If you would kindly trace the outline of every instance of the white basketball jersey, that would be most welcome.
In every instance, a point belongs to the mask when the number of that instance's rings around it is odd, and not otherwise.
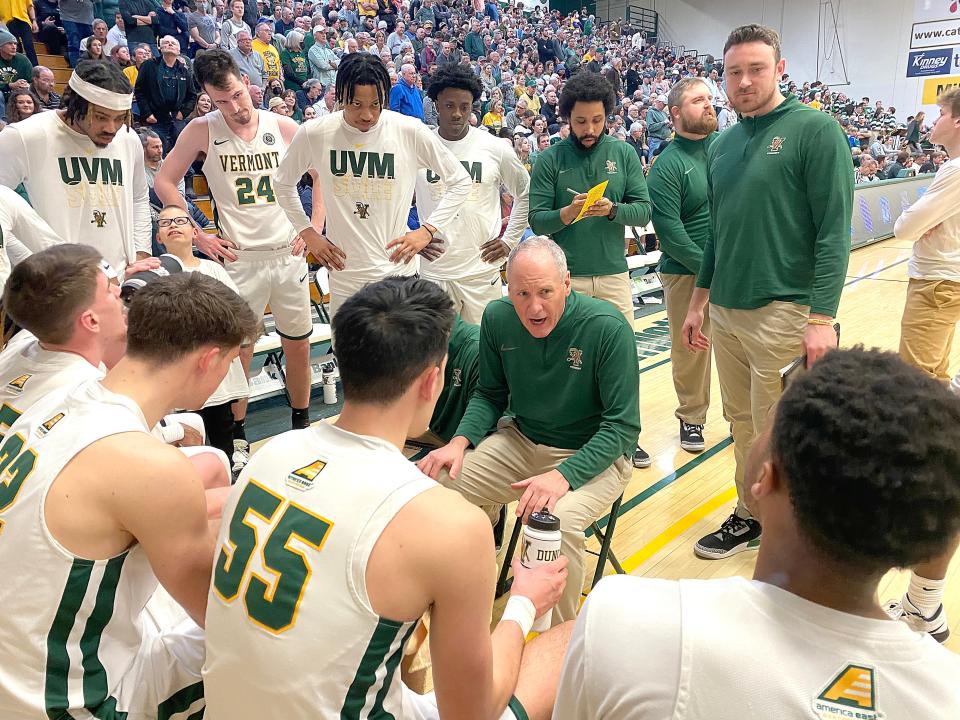
[[[136,260],[136,251],[151,252],[148,194],[141,141],[133,131],[123,126],[106,148],[98,148],[87,136],[69,128],[56,112],[42,112],[7,127],[0,139],[0,184],[15,187],[22,182],[28,192],[32,206],[63,241],[93,246],[119,273]]]
[[[208,717],[216,719],[307,718],[407,718],[398,670],[403,644],[415,625],[378,617],[371,607],[364,582],[368,558],[382,531],[406,502],[437,485],[417,470],[398,449],[383,440],[356,435],[323,422],[306,430],[289,431],[271,440],[251,458],[224,509],[206,620],[207,651],[204,678]]]
[[[122,432],[149,432],[141,410],[131,399],[106,391],[98,381],[90,381],[61,399],[54,396],[36,403],[9,430],[0,449],[0,576],[3,580],[3,611],[0,615],[0,712],[4,720],[49,718],[117,717],[117,690],[124,674],[132,668],[143,638],[139,615],[158,582],[140,545],[108,560],[92,560],[76,557],[55,540],[44,521],[44,505],[49,490],[62,469],[83,449],[103,438]]]
[[[462,164],[470,176],[472,183],[469,198],[460,207],[448,233],[437,233],[445,242],[445,251],[437,260],[420,259],[420,275],[429,279],[450,280],[497,275],[502,260],[490,265],[480,259],[480,245],[499,236],[501,228],[501,186],[505,185],[516,201],[514,212],[521,221],[512,223],[503,239],[515,246],[527,223],[529,176],[509,144],[483,130],[470,128],[462,140],[450,141],[436,135]],[[434,170],[420,169],[417,174],[416,193],[418,214],[423,221],[431,215],[446,192],[446,184]]]
[[[625,720],[655,718],[665,720],[768,720],[774,718],[821,720],[911,720],[960,717],[960,659],[924,633],[912,632],[903,622],[854,616],[816,604],[767,583],[739,578],[673,581],[620,576],[604,579],[591,593],[578,618],[561,677],[554,720]]]
[[[242,250],[276,248],[290,243],[296,234],[276,200],[273,185],[274,174],[287,148],[274,113],[258,109],[258,130],[252,141],[248,143],[235,135],[218,110],[205,115],[209,137],[203,169],[214,203],[214,221],[224,238],[230,239]]]
[[[277,178],[280,182],[293,187],[305,171],[312,168],[318,172],[326,213],[327,238],[346,254],[346,270],[331,272],[331,284],[339,280],[372,282],[393,275],[411,275],[417,272],[417,263],[396,264],[389,259],[394,249],[387,250],[387,244],[408,232],[407,222],[415,187],[417,168],[428,167],[451,181],[448,193],[429,218],[437,228],[450,228],[457,209],[469,192],[468,178],[461,165],[424,123],[414,118],[384,109],[375,126],[365,133],[355,129],[344,120],[342,110],[302,125],[291,142],[291,149]],[[302,208],[287,207],[288,217],[294,223],[305,223]],[[428,220],[422,213],[421,222]]]
[[[68,386],[74,387],[88,380],[102,378],[105,372],[104,368],[93,366],[83,357],[74,353],[44,350],[35,336],[25,330],[20,330],[0,353],[0,440],[2,440],[8,429],[23,413],[39,401]]]

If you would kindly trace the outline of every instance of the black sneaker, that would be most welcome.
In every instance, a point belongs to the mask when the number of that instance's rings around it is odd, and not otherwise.
[[[719,530],[700,539],[694,547],[695,555],[705,559],[722,559],[746,550],[759,548],[762,530],[760,523],[753,518],[743,519],[732,513],[723,523]]]
[[[703,433],[704,425],[700,424],[689,424],[681,420],[680,423],[680,445],[682,449],[692,453],[698,453],[704,451],[705,447],[705,443]]]
[[[647,468],[653,463],[648,453],[638,446],[636,446],[633,456],[632,461],[633,466],[637,468]]]

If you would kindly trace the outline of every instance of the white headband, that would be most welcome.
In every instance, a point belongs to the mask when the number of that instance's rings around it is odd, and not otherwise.
[[[69,78],[68,86],[74,91],[89,102],[108,109],[118,111],[130,111],[132,104],[133,95],[110,91],[83,80],[75,71]]]

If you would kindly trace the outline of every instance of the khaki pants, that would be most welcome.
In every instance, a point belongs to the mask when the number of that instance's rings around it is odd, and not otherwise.
[[[803,352],[802,344],[809,312],[809,307],[788,302],[774,301],[763,307],[751,310],[728,309],[711,304],[709,310],[712,320],[712,343],[718,374],[725,418],[731,423],[736,464],[735,480],[738,494],[737,515],[742,518],[750,517],[750,489],[744,478],[746,460],[755,436],[763,430],[770,410],[781,396],[780,370]]]
[[[711,352],[691,352],[684,346],[681,332],[696,282],[696,275],[661,274],[671,340],[671,360],[673,380],[679,404],[675,412],[677,418],[689,424],[705,425],[710,396]],[[708,307],[705,313],[702,331],[706,336],[710,337],[710,318]]]
[[[610,275],[571,277],[572,288],[577,292],[612,303],[626,318],[631,329],[634,329],[634,312],[632,296],[632,289],[628,272]]]
[[[519,499],[522,493],[510,485],[553,469],[576,451],[535,444],[521,433],[513,422],[506,422],[492,435],[481,442],[475,451],[466,456],[459,477],[454,481],[444,474],[441,478],[445,485],[460,492],[469,502],[482,508],[495,524],[500,506]],[[613,503],[623,492],[631,476],[631,464],[621,456],[608,468],[579,488],[570,491],[559,500],[554,512],[561,522],[562,541],[561,552],[569,560],[567,582],[563,596],[553,611],[552,621],[553,625],[575,619],[585,576],[585,529],[608,511]]]
[[[899,349],[900,356],[905,362],[918,368],[930,376],[944,382],[949,382],[948,363],[956,326],[960,318],[960,282],[945,280],[927,280],[910,278],[908,286],[907,296],[901,324],[901,335]]]

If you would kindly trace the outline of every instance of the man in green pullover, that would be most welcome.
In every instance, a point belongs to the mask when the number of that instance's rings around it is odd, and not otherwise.
[[[709,233],[710,211],[707,194],[707,150],[716,138],[717,121],[711,91],[702,78],[686,78],[673,85],[668,98],[668,105],[676,130],[676,137],[658,157],[647,177],[653,212],[653,220],[661,250],[660,276],[664,290],[671,341],[671,363],[673,380],[679,403],[675,413],[680,423],[680,445],[685,450],[696,453],[705,450],[704,429],[710,398],[711,370],[711,352],[693,353],[684,347],[681,332],[702,260],[704,247]],[[709,320],[705,313],[703,332],[709,336]]]
[[[750,488],[744,484],[744,466],[753,439],[763,428],[781,392],[780,369],[802,354],[808,367],[838,342],[833,326],[849,258],[853,196],[853,171],[848,142],[836,120],[781,94],[777,84],[785,68],[776,31],[762,26],[748,25],[733,30],[724,47],[724,71],[729,99],[744,120],[721,134],[708,150],[708,174],[711,226],[690,307],[681,332],[687,347],[705,352],[711,344],[702,331],[706,304],[710,302],[711,333],[725,416],[731,422],[735,448],[738,501],[736,510],[717,531],[701,539],[694,548],[697,555],[710,559],[721,558],[759,546],[761,527],[748,508],[751,501]]]
[[[558,105],[559,115],[569,121],[570,133],[566,140],[551,146],[540,154],[532,174],[529,197],[529,220],[531,229],[539,235],[549,235],[560,245],[566,256],[573,288],[576,292],[611,302],[622,312],[632,331],[634,315],[632,291],[625,255],[625,227],[643,227],[650,221],[650,203],[641,163],[631,145],[605,134],[605,118],[614,111],[616,96],[609,83],[597,73],[578,73],[564,85]],[[583,218],[575,222],[584,205],[588,190],[603,181],[608,182],[602,198],[585,212]],[[652,461],[639,446],[633,454],[636,467],[648,467]]]
[[[444,374],[444,387],[437,401],[429,425],[429,430],[445,444],[452,439],[465,412],[470,398],[479,381],[479,348],[480,326],[465,322],[458,313],[455,319],[448,346],[447,362]]]
[[[553,614],[553,624],[575,618],[584,579],[584,529],[608,510],[631,478],[630,456],[640,431],[638,403],[638,368],[634,338],[622,315],[609,303],[572,291],[564,253],[549,237],[531,237],[512,251],[508,263],[509,298],[492,301],[485,309],[480,331],[480,379],[452,441],[420,461],[419,468],[436,480],[447,467],[450,475],[441,479],[496,520],[499,506],[519,499],[517,515],[525,521],[529,513],[545,507],[561,519],[562,553],[569,560],[566,589]],[[512,417],[491,435],[509,405]],[[477,449],[464,458],[465,451],[472,446]]]

